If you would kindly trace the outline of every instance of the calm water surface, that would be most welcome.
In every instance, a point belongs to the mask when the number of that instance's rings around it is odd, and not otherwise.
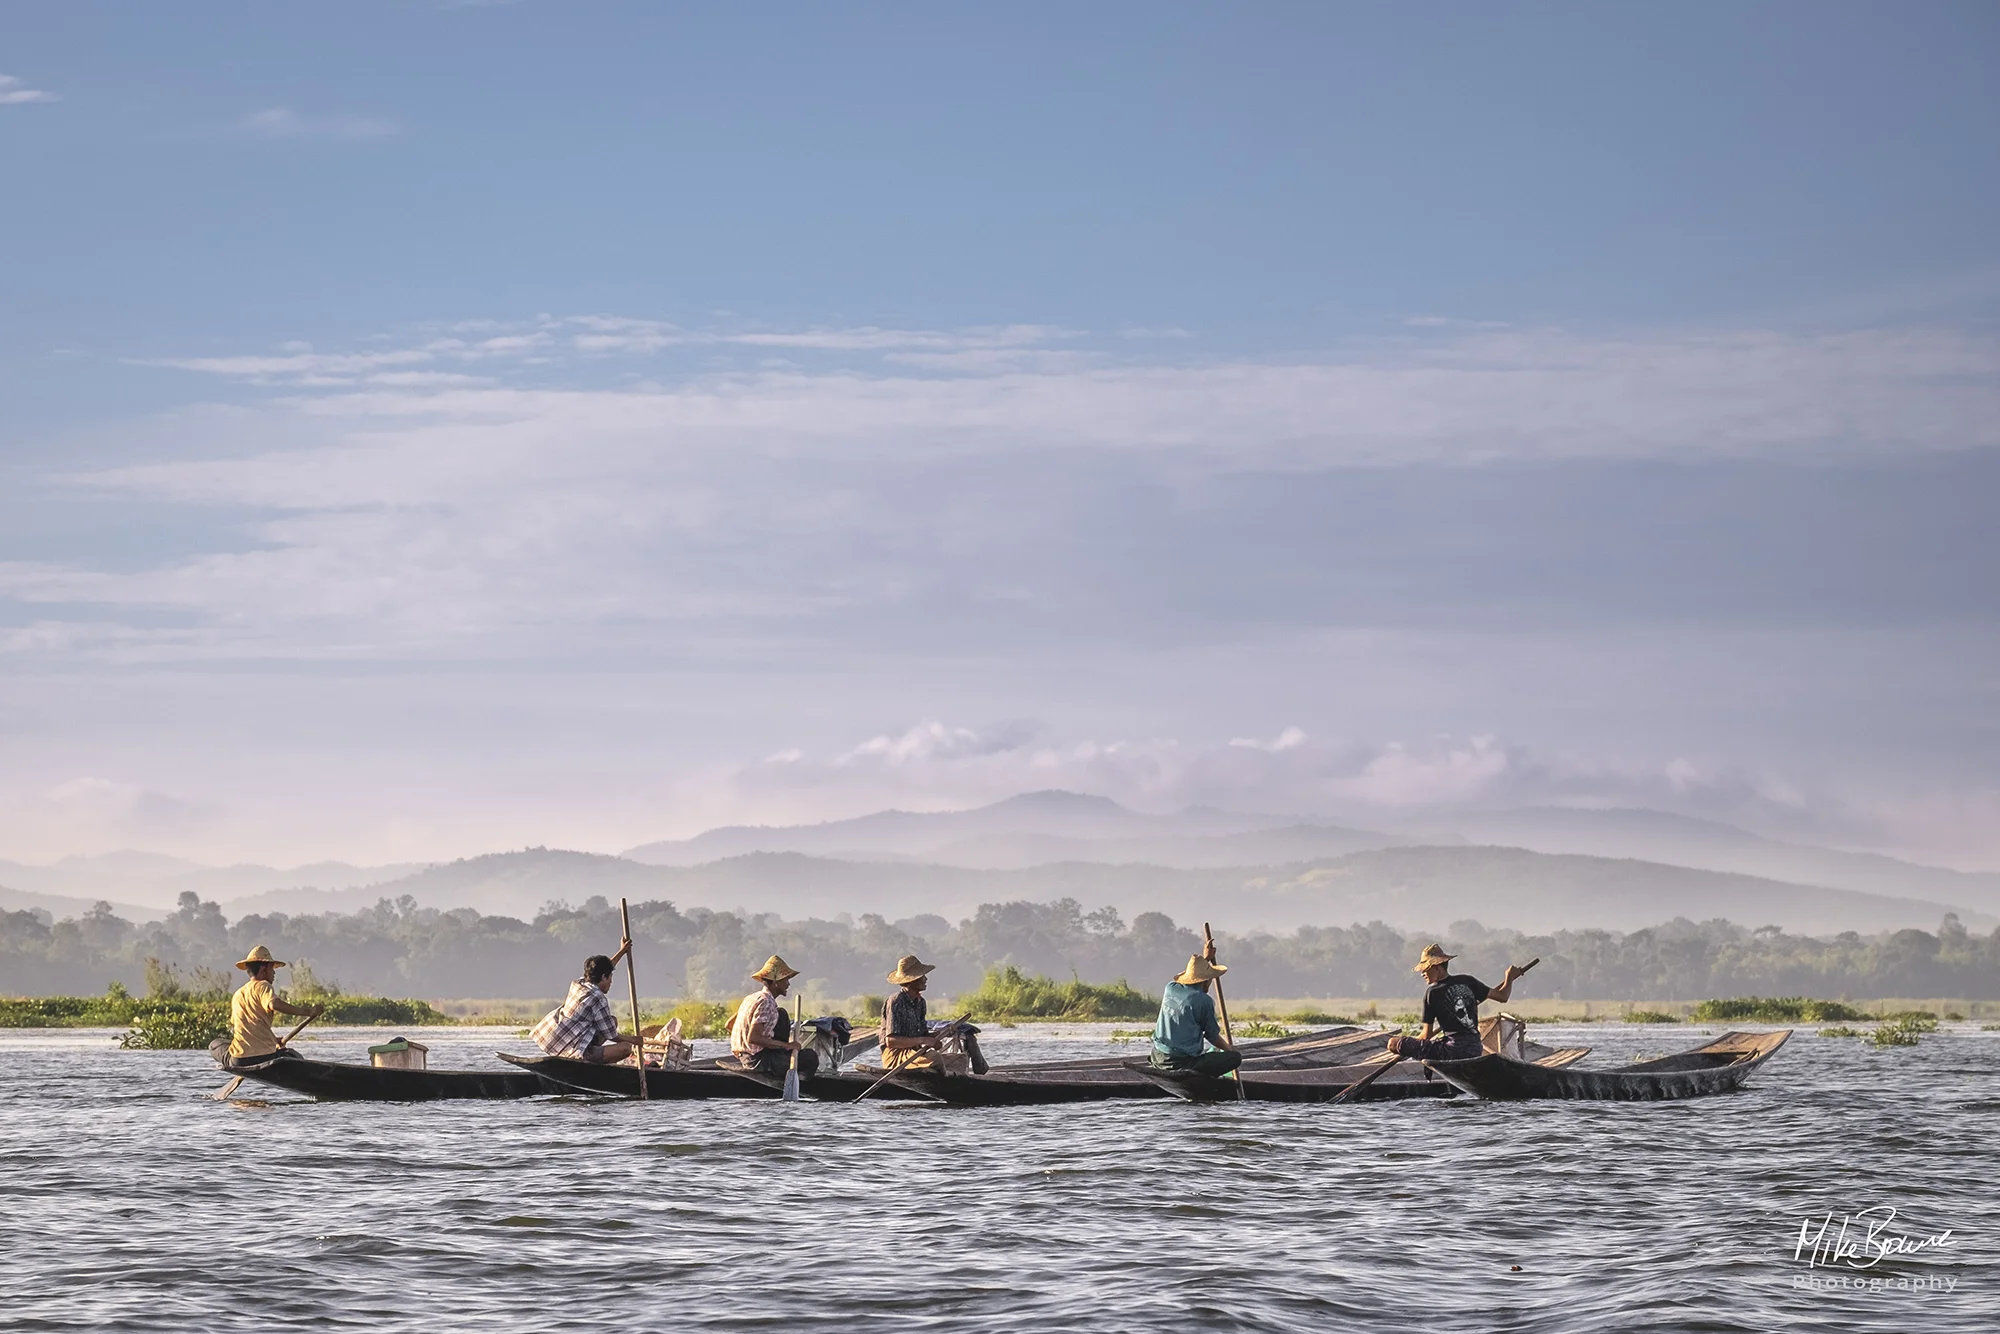
[[[583,1099],[405,1105],[320,1104],[284,1095],[220,1105],[201,1096],[224,1081],[204,1053],[121,1053],[105,1032],[10,1032],[0,1041],[0,1330],[265,1328],[477,1329],[1404,1330],[1963,1330],[2000,1330],[2000,1034],[1960,1030],[1886,1052],[1804,1031],[1739,1094],[1679,1104],[1482,1104],[1468,1100],[1332,1107],[1134,1104],[1002,1110],[772,1102],[631,1104]],[[1857,1270],[1811,1270],[1792,1256],[1802,1220],[1893,1206],[1898,1234],[1953,1232],[1947,1247]],[[1697,1045],[1702,1029],[1538,1026],[1534,1037],[1594,1046],[1593,1065]],[[1096,1030],[1018,1029],[982,1039],[995,1062],[1135,1052]],[[526,1046],[504,1029],[424,1032],[434,1067],[472,1066]],[[333,1030],[302,1049],[324,1059],[356,1059],[382,1031]],[[1798,1286],[1828,1272],[1886,1281],[1880,1290]]]

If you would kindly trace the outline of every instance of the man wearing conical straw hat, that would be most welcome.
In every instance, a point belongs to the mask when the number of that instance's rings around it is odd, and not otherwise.
[[[947,1024],[934,1031],[928,1020],[925,992],[929,975],[937,966],[921,962],[916,955],[903,955],[886,980],[902,988],[885,1002],[880,1032],[883,1070],[927,1072],[958,1076],[984,1072],[985,1068],[970,1026]],[[948,1042],[961,1046],[961,1051],[947,1050]]]
[[[273,1031],[273,1018],[278,1014],[315,1018],[325,1007],[298,1007],[278,997],[274,989],[276,969],[289,966],[285,961],[276,960],[268,947],[258,944],[235,966],[249,975],[248,980],[231,997],[232,1035],[228,1055],[229,1064],[260,1064],[283,1051]]]
[[[1509,964],[1501,984],[1492,988],[1470,975],[1452,973],[1448,965],[1455,956],[1445,952],[1439,943],[1426,946],[1414,968],[1428,983],[1422,1007],[1423,1027],[1415,1037],[1398,1036],[1388,1039],[1388,1050],[1402,1057],[1423,1060],[1450,1060],[1478,1058],[1482,1051],[1478,1022],[1480,1004],[1487,999],[1504,1004],[1510,999],[1512,983],[1526,970]]]
[[[1220,1032],[1214,1000],[1209,993],[1211,983],[1228,969],[1203,955],[1193,955],[1182,972],[1166,984],[1152,1040],[1151,1064],[1158,1068],[1220,1078],[1237,1069],[1242,1059]]]
[[[731,1051],[742,1065],[757,1072],[782,1077],[789,1072],[793,1052],[797,1052],[799,1077],[809,1078],[817,1071],[818,1055],[793,1038],[790,1019],[776,999],[788,993],[791,979],[799,973],[779,956],[773,955],[751,976],[763,985],[742,1000],[730,1028]]]

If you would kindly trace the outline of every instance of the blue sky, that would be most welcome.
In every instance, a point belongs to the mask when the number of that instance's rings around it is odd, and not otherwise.
[[[1999,479],[2000,19],[1989,5],[1359,7],[574,6],[390,4],[331,7],[15,4],[0,27],[0,252],[0,855],[32,860],[135,844],[216,860],[435,857],[543,841],[611,849],[727,819],[801,819],[1071,785],[1157,808],[1198,800],[1384,822],[1439,806],[1555,801],[1648,804],[1965,865],[1999,865],[1993,501]]]

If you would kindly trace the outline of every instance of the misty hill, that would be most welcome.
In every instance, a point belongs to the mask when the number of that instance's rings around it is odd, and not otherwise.
[[[1235,931],[1379,920],[1409,929],[1434,929],[1471,918],[1531,931],[1589,927],[1631,931],[1669,915],[1730,920],[1817,933],[1935,927],[1947,912],[1957,911],[1968,926],[1983,929],[1993,918],[1955,905],[1786,883],[1750,876],[1632,861],[1489,847],[1409,847],[1372,850],[1278,867],[1200,868],[1062,863],[1009,871],[866,861],[792,853],[755,853],[691,867],[652,866],[609,856],[541,849],[473,858],[352,893],[351,907],[407,895],[427,908],[468,908],[527,919],[549,901],[580,903],[591,897],[671,900],[680,907],[773,912],[792,920],[876,913],[892,920],[918,914],[964,915],[982,903],[1070,898],[1126,913],[1163,912],[1183,921],[1217,920]],[[327,902],[291,904],[269,895],[262,911],[326,911]]]
[[[655,865],[691,866],[748,853],[779,852],[992,869],[1019,868],[1070,861],[1205,867],[1262,865],[1341,855],[1363,849],[1457,840],[1381,833],[1301,821],[1296,817],[1239,813],[1194,806],[1169,815],[1147,815],[1102,797],[1052,790],[1019,795],[988,806],[962,811],[927,813],[888,811],[854,819],[803,826],[729,826],[688,839],[647,844],[626,851],[626,858]]]
[[[217,868],[159,854],[128,850],[88,857],[72,856],[45,867],[0,860],[0,883],[26,893],[92,902],[103,899],[144,906],[139,910],[150,918],[173,906],[182,892],[193,892],[206,900],[233,900],[269,891],[311,888],[342,890],[402,878],[421,869],[421,863],[359,866],[338,862],[321,862],[285,869],[249,864]]]
[[[79,918],[90,912],[96,901],[64,896],[35,893],[0,885],[0,911],[23,911],[47,913],[51,919]],[[111,907],[115,914],[130,922],[152,922],[165,916],[165,910],[126,903],[112,902]]]
[[[1851,852],[1768,839],[1730,825],[1644,809],[1527,808],[1515,810],[1437,816],[1413,827],[1418,831],[1455,833],[1480,844],[1516,846],[1543,852],[1629,858],[1872,893],[1959,903],[1986,913],[2000,913],[2000,873],[1959,871],[1917,864],[1878,854]]]

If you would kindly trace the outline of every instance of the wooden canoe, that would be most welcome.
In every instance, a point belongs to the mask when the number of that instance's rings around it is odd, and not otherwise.
[[[227,1067],[229,1073],[330,1101],[381,1101],[400,1102],[469,1099],[515,1099],[563,1091],[528,1071],[490,1070],[419,1070],[322,1061],[304,1058],[284,1058],[245,1068]]]
[[[1124,1068],[1124,1057],[1114,1056],[993,1068],[987,1075],[950,1077],[913,1071],[896,1074],[869,1092],[884,1072],[868,1067],[820,1074],[800,1082],[803,1095],[826,1101],[853,1101],[866,1092],[870,1100],[919,1100],[966,1106],[1011,1106],[1168,1097],[1164,1090]],[[1388,1034],[1349,1026],[1245,1044],[1246,1065],[1277,1071],[1350,1064],[1380,1050]],[[780,1097],[781,1080],[734,1069],[728,1058],[708,1058],[680,1071],[648,1070],[648,1094],[657,1100]],[[567,1089],[618,1097],[638,1097],[637,1070],[629,1065],[601,1065],[564,1058],[501,1053],[499,1058]],[[859,1041],[847,1047],[849,1056],[866,1047]]]
[[[1489,1100],[1569,1099],[1574,1100],[1661,1101],[1703,1096],[1735,1090],[1788,1040],[1792,1030],[1765,1032],[1729,1032],[1691,1051],[1609,1069],[1588,1069],[1523,1062],[1493,1053],[1465,1061],[1438,1061],[1427,1063],[1441,1078],[1468,1093]]]

